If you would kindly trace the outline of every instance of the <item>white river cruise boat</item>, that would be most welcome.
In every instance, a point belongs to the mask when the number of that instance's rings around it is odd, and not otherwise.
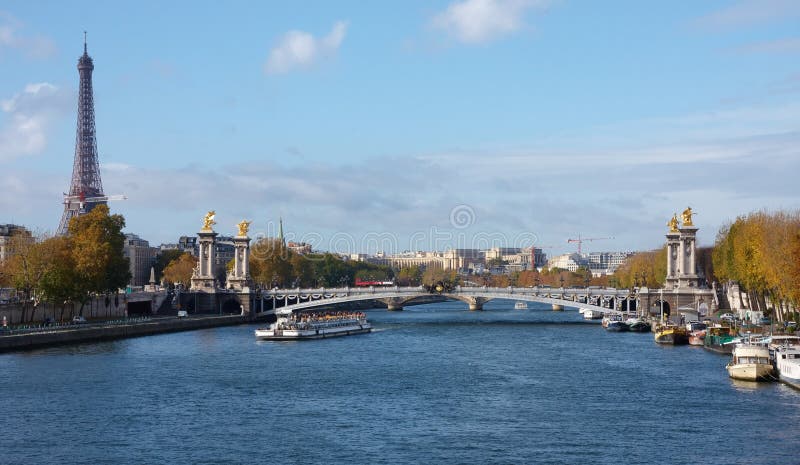
[[[372,327],[363,312],[345,312],[302,313],[296,314],[290,311],[283,312],[279,311],[277,321],[266,328],[255,329],[255,335],[258,340],[291,340],[318,339],[367,333],[371,331]]]
[[[773,371],[773,367],[769,357],[769,349],[766,341],[748,337],[744,341],[737,344],[733,350],[732,359],[726,367],[730,377],[734,379],[750,381],[766,380],[771,378]]]

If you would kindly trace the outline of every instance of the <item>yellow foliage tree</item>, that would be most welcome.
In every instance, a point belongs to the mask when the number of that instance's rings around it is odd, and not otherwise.
[[[165,268],[163,272],[163,277],[166,282],[174,284],[181,283],[185,285],[189,284],[193,271],[197,264],[197,258],[188,253],[184,253],[177,258],[171,261]]]

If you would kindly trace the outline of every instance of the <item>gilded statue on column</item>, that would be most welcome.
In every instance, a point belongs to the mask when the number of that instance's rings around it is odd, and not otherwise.
[[[242,237],[246,237],[248,233],[249,227],[252,222],[253,221],[242,220],[241,222],[237,224],[238,228],[238,236]]]
[[[204,218],[203,230],[211,230],[213,225],[217,223],[214,221],[215,215],[215,211],[212,210],[207,213]]]
[[[677,214],[674,214],[670,221],[668,223],[669,229],[670,227],[670,232],[678,232],[678,223]]]
[[[684,227],[687,226],[694,226],[692,222],[692,217],[693,213],[691,207],[687,207],[687,209],[682,212],[682,222]]]

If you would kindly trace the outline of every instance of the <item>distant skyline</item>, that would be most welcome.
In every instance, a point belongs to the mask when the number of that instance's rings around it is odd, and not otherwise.
[[[126,216],[127,229],[156,245],[196,233],[207,210],[215,210],[219,234],[233,234],[240,219],[252,219],[251,235],[275,235],[281,216],[289,239],[307,240],[320,249],[367,253],[480,245],[543,246],[550,255],[578,250],[567,238],[614,237],[584,244],[583,250],[640,250],[661,247],[671,214],[693,207],[701,247],[712,244],[720,226],[754,210],[800,209],[800,2],[790,0],[671,2],[536,0],[238,2],[113,3],[9,0],[0,5],[0,223],[18,223],[37,231],[55,231],[63,209],[62,194],[69,188],[74,152],[78,82],[77,61],[83,50],[83,30],[88,31],[88,51],[96,63],[93,77],[98,148],[105,193],[126,195],[128,200],[110,203],[111,211]]]

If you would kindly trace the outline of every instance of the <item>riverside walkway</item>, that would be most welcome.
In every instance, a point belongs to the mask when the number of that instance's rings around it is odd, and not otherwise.
[[[0,352],[23,350],[66,344],[112,340],[158,334],[252,323],[247,316],[237,315],[202,315],[185,318],[167,317],[151,317],[123,319],[94,323],[18,327],[11,329],[0,329]]]

